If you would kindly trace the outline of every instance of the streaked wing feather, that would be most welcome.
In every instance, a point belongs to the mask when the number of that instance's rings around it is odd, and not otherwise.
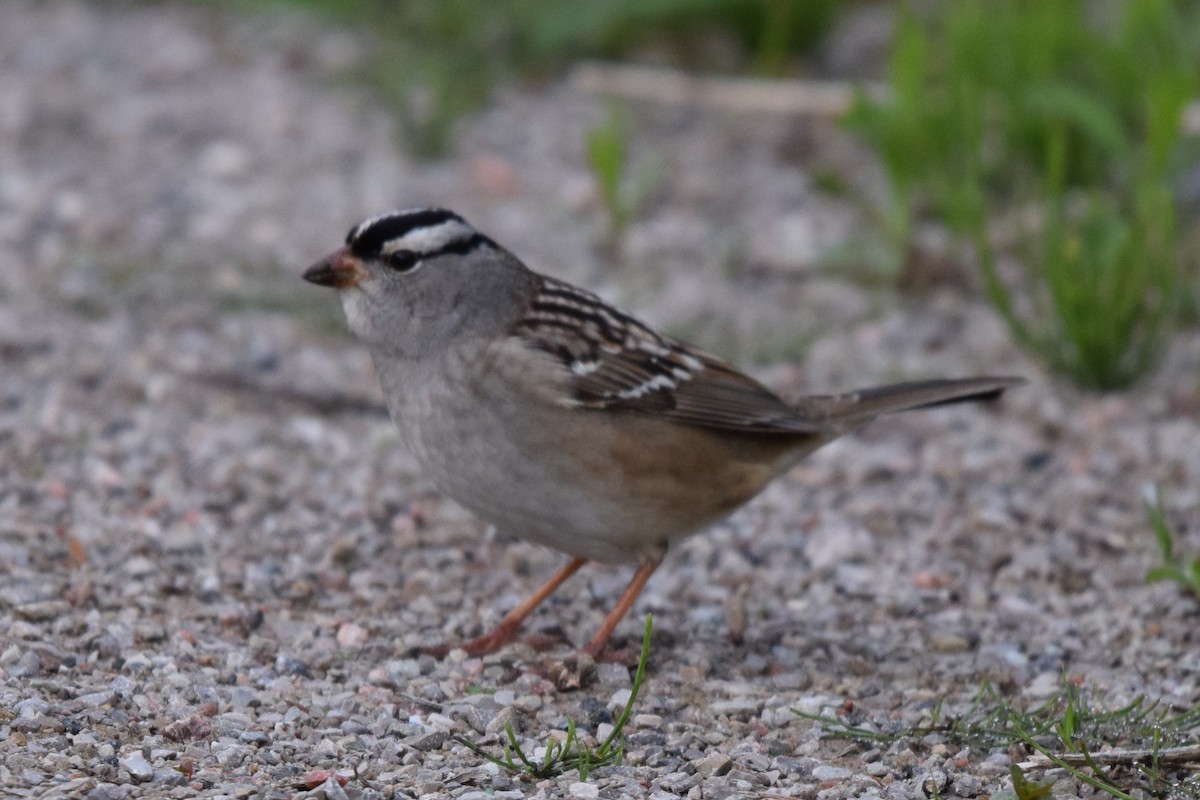
[[[816,419],[808,418],[768,389],[719,361],[706,359],[707,371],[701,379],[680,388],[677,394],[676,414],[682,419],[690,419],[702,424],[745,430],[768,432],[827,433],[827,425]]]
[[[557,357],[566,369],[573,402],[579,406],[651,415],[702,427],[766,433],[817,433],[827,431],[826,424],[807,418],[760,383],[744,375],[724,361],[692,349],[658,333],[587,292],[546,278],[527,315],[512,332],[528,344]]]

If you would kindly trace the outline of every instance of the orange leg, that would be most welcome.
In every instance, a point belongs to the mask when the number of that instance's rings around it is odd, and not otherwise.
[[[495,651],[511,640],[526,617],[567,579],[586,563],[586,558],[573,558],[561,568],[543,585],[522,603],[507,614],[492,631],[456,646],[473,655],[484,655]]]
[[[617,625],[625,616],[651,576],[659,566],[660,561],[648,561],[638,567],[614,608],[607,616],[599,629],[583,650],[594,659],[598,659],[603,652],[610,636]]]

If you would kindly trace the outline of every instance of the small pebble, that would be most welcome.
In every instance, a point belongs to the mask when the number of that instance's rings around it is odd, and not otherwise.
[[[338,629],[336,638],[339,645],[344,649],[355,649],[360,648],[368,641],[368,633],[366,629],[354,623],[343,623]]]
[[[718,752],[712,752],[693,763],[693,765],[697,773],[707,777],[718,776],[723,775],[730,771],[733,763],[731,758],[726,754]]]
[[[152,766],[145,758],[140,751],[134,751],[120,759],[120,764],[130,775],[135,781],[144,782],[151,780],[154,776],[154,771]]]
[[[853,775],[852,771],[846,768],[830,765],[822,765],[814,768],[811,773],[812,777],[820,781],[841,780],[849,778]]]
[[[408,743],[417,750],[426,752],[440,749],[444,743],[448,740],[449,736],[445,731],[435,731],[419,737]]]

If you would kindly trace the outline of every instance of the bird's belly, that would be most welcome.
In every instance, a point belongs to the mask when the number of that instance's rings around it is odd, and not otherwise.
[[[453,429],[439,433],[426,424],[409,441],[432,482],[444,493],[504,533],[581,557],[604,562],[630,562],[660,557],[670,539],[690,532],[708,520],[692,519],[690,509],[681,521],[679,511],[666,507],[670,501],[638,484],[620,486],[582,465],[602,462],[607,457],[599,443],[582,463],[577,450],[563,451],[563,446],[574,434],[557,440],[547,428],[505,427],[504,420],[479,414],[454,420]],[[610,467],[613,479],[619,471],[614,465]],[[589,426],[576,424],[576,432]]]
[[[568,407],[533,398],[525,405],[511,403],[511,388],[495,382],[476,389],[476,400],[462,403],[462,384],[437,374],[407,381],[402,390],[385,390],[392,414],[408,446],[439,490],[507,534],[591,560],[615,563],[659,559],[673,542],[709,526],[751,498],[793,460],[787,456],[797,450],[795,440],[737,436],[652,418]]]

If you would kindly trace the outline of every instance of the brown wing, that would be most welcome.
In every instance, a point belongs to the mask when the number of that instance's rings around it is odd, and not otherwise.
[[[662,335],[591,294],[561,282],[545,278],[526,315],[512,332],[527,344],[557,357],[567,370],[572,402],[582,407],[623,411],[656,416],[696,426],[763,433],[819,433],[827,430],[827,425],[806,417],[760,383],[738,372],[732,365]]]

